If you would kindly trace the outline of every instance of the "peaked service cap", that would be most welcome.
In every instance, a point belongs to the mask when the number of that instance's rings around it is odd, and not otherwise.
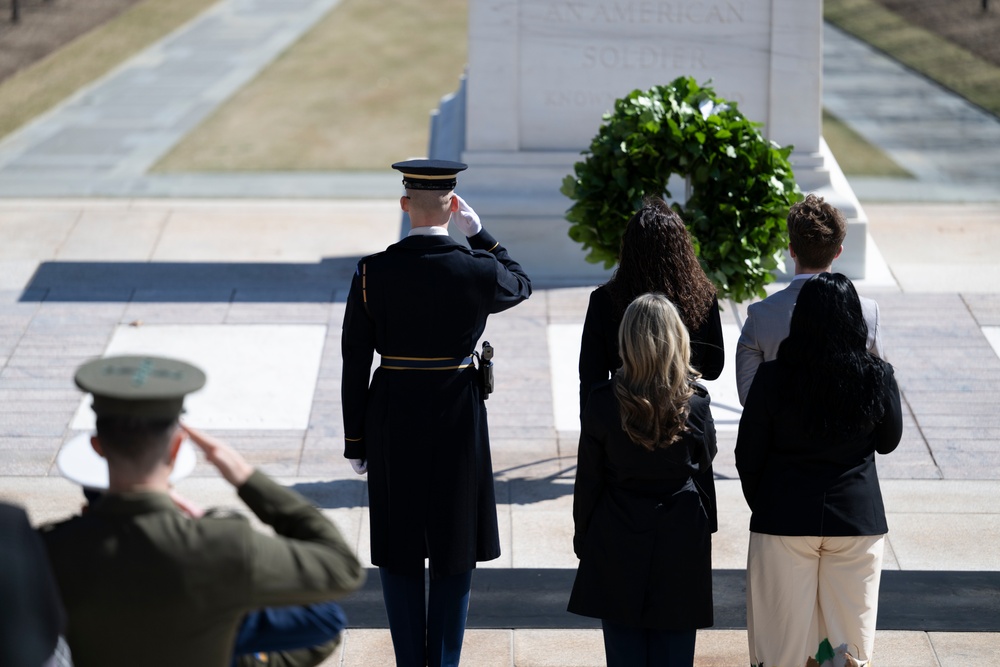
[[[453,190],[457,183],[457,174],[467,169],[467,165],[463,163],[445,160],[415,159],[394,163],[391,167],[403,173],[403,184],[406,189],[427,190]]]
[[[92,360],[82,365],[75,374],[75,381],[78,387],[94,395],[92,407],[98,417],[114,416],[135,417],[154,419],[174,419],[182,413],[184,396],[202,388],[206,381],[205,373],[193,365],[180,360],[150,356],[116,356]]]

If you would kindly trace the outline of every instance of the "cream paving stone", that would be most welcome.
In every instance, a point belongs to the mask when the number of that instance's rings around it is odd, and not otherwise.
[[[865,210],[869,218],[869,230],[903,290],[907,292],[955,292],[972,293],[993,292],[1000,277],[1000,228],[995,223],[1000,217],[1000,204],[985,204],[958,206],[941,203],[897,204],[866,204]],[[961,257],[960,261],[948,260]]]
[[[877,630],[871,664],[883,667],[938,667],[942,665],[938,660],[930,640],[928,633],[916,631],[891,631]]]
[[[493,435],[491,431],[490,440],[490,448],[494,454],[493,465],[494,472],[498,474],[508,469],[516,471],[526,465],[530,466],[534,461],[546,461],[559,458],[559,452],[557,438],[553,437],[543,438],[511,438]],[[506,463],[502,466],[497,464],[497,455]],[[489,419],[492,420],[496,419],[491,411]]]
[[[748,663],[749,655],[746,632],[742,630],[726,630],[702,629],[697,632],[695,651],[695,667],[730,667],[741,666]]]
[[[745,568],[749,538],[749,524],[751,514],[743,499],[740,483],[736,480],[716,480],[716,489],[718,508],[719,529],[712,537],[713,569],[732,569],[739,570]]]
[[[884,548],[882,568],[884,571],[891,570],[899,570],[901,569],[893,547],[892,539],[893,535],[892,532],[893,528],[891,524],[889,526],[889,532],[886,536],[884,544]]]
[[[983,326],[982,330],[990,345],[995,353],[1000,357],[1000,327],[996,326]]]
[[[572,514],[564,511],[540,511],[528,510],[512,507],[511,513],[512,525],[512,567],[517,568],[555,568],[576,569],[578,561],[573,551],[572,541],[574,530]]]
[[[969,514],[992,513],[997,509],[997,499],[1000,495],[1000,480],[881,480],[880,485],[887,510],[894,513],[937,514]]]
[[[10,303],[21,299],[23,294],[23,288],[28,285],[38,268],[40,259],[7,259],[0,257],[0,288],[4,293],[1,303]]]
[[[1000,515],[993,513],[988,514],[894,513],[889,511],[887,517],[893,549],[900,569],[905,570],[984,571],[1000,571],[1000,552],[996,549],[1000,541]]]
[[[54,456],[54,452],[33,449],[21,450],[0,449],[0,475],[9,476],[39,476],[47,474],[52,464]],[[0,432],[7,430],[0,426]]]
[[[149,260],[169,216],[168,210],[140,210],[117,208],[84,209],[69,235],[53,258],[59,261],[143,261]]]
[[[0,246],[0,260],[46,260],[56,256],[77,222],[81,214],[79,210],[61,210],[44,208],[25,210],[0,206],[0,236],[4,241]]]
[[[503,629],[474,629],[466,631],[463,644],[461,660],[462,664],[479,667],[508,667],[513,664],[513,639],[514,631]],[[474,597],[471,604],[475,605]]]
[[[742,411],[742,407],[739,402],[735,376],[735,352],[741,329],[735,324],[727,323],[724,316],[723,321],[723,334],[725,349],[725,366],[719,378],[712,381],[702,381],[710,393],[712,415],[717,431],[736,431]]]
[[[1000,663],[1000,633],[949,633],[933,632],[928,634],[931,645],[941,667],[967,667],[993,665]]]
[[[317,324],[325,326],[329,319],[330,303],[259,303],[239,302],[240,292],[237,292],[237,300],[230,304],[225,317],[225,324]],[[275,294],[273,298],[277,300],[281,300],[281,295]]]
[[[553,324],[548,327],[548,344],[550,359],[552,398],[555,428],[559,430],[578,430],[580,426],[580,390],[578,366],[583,326],[582,322],[578,324]]]
[[[383,667],[395,664],[394,654],[388,629],[349,629],[344,634],[343,642],[332,656],[322,663],[322,667]]]
[[[133,296],[133,301],[129,303],[121,318],[121,323],[133,325],[169,324],[174,325],[193,324],[200,325],[223,324],[226,320],[230,306],[231,290],[226,290],[227,295],[224,301],[201,303],[172,302],[152,300],[153,294],[144,295],[137,289],[137,294]],[[175,295],[163,295],[167,298],[176,298]]]
[[[524,630],[514,631],[514,666],[519,667],[602,667],[606,664],[603,643],[603,636],[600,630]]]
[[[59,476],[37,476],[15,477],[5,475],[0,482],[0,500],[19,505],[25,508],[34,526],[62,519],[78,513],[85,502],[81,488]]]
[[[105,351],[105,355],[142,354],[159,355],[187,360],[205,370],[208,380],[204,389],[189,396],[185,403],[187,411],[185,418],[191,425],[206,429],[305,429],[308,425],[319,360],[326,334],[325,325],[189,325],[150,325],[138,327],[121,326],[116,329]],[[89,407],[90,399],[84,398],[71,427],[80,431],[93,428],[93,414]]]
[[[477,563],[476,567],[486,569],[508,569],[513,567],[513,514],[511,505],[500,503],[498,497],[497,512],[498,531],[500,542],[500,556],[494,560]]]
[[[174,206],[152,258],[157,261],[210,261],[222,258],[226,261],[259,262],[317,262],[326,257],[360,257],[398,241],[401,215],[397,202],[365,201],[326,203],[321,201],[296,203],[277,201],[248,201],[221,207],[201,205]],[[190,243],[196,237],[197,244]]]
[[[573,487],[575,476],[575,460],[552,457],[527,461],[523,464],[506,468],[494,467],[495,475],[504,482],[512,506],[520,510],[543,511],[560,511],[571,512]]]

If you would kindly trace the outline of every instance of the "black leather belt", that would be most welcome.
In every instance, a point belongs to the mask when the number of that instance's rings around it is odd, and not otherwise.
[[[453,358],[441,357],[437,358],[403,357],[382,355],[380,367],[390,370],[460,370],[473,365],[473,359],[471,355],[461,358]]]

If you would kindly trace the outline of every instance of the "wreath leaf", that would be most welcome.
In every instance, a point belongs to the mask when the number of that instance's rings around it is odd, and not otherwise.
[[[636,90],[617,100],[584,155],[585,159],[574,164],[574,173],[565,177],[560,191],[575,202],[565,214],[570,224],[569,236],[589,251],[586,260],[610,268],[618,262],[621,239],[628,221],[646,195],[668,195],[666,184],[673,173],[689,178],[692,193],[683,206],[673,205],[687,223],[699,260],[722,297],[740,301],[765,294],[764,286],[774,280],[773,273],[787,244],[786,219],[789,207],[802,198],[788,159],[793,147],[781,147],[761,136],[758,125],[741,115],[735,102],[718,97],[708,83],[698,85],[693,77],[679,77],[669,84],[644,91]]]

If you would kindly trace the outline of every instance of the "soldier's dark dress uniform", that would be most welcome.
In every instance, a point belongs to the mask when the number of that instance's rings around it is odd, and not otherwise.
[[[423,572],[424,558],[429,556],[432,578],[470,571],[477,561],[496,559],[500,554],[486,409],[476,371],[469,358],[484,331],[488,315],[511,308],[531,295],[530,281],[520,266],[485,229],[468,240],[470,249],[446,236],[411,236],[359,262],[348,296],[342,338],[343,366],[342,391],[347,458],[368,460],[372,563],[393,572],[407,575]],[[381,364],[369,381],[374,351],[381,353]]]

